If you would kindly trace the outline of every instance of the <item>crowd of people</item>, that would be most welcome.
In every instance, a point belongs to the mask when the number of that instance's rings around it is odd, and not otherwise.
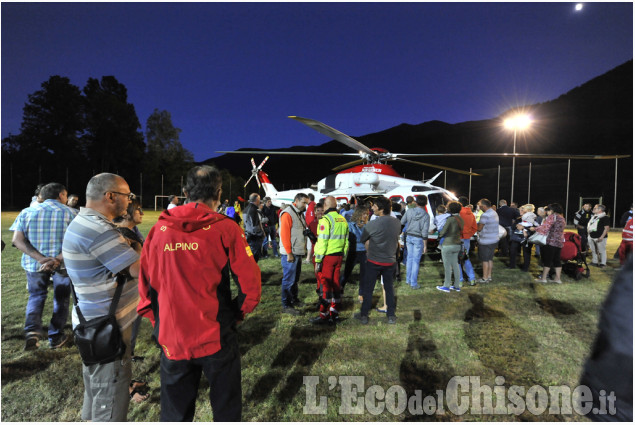
[[[561,283],[561,251],[566,220],[558,203],[536,209],[531,203],[519,207],[502,199],[497,208],[487,199],[480,199],[474,211],[464,195],[432,210],[425,195],[411,196],[399,204],[381,196],[341,206],[332,195],[316,201],[312,194],[297,193],[291,204],[275,207],[270,198],[251,193],[243,210],[240,202],[222,202],[221,173],[212,166],[196,166],[187,173],[183,205],[175,195],[145,239],[138,228],[145,216],[138,200],[123,177],[108,173],[97,174],[86,185],[86,204],[77,211],[78,195],[69,195],[63,184],[51,183],[38,187],[32,204],[20,213],[11,227],[14,246],[23,252],[21,264],[26,273],[29,297],[26,309],[24,350],[37,350],[43,337],[42,314],[49,284],[53,285],[53,315],[47,328],[50,349],[65,347],[72,336],[64,333],[73,293],[72,328],[113,315],[120,331],[117,335],[124,348],[115,360],[89,361],[83,357],[82,375],[85,387],[81,419],[93,421],[126,421],[129,401],[142,402],[148,398],[146,383],[132,379],[131,362],[144,360],[133,353],[142,316],[153,325],[153,338],[160,348],[161,421],[192,421],[201,373],[207,378],[215,421],[240,421],[242,412],[241,373],[236,327],[261,301],[261,276],[258,260],[275,256],[281,262],[281,313],[299,317],[305,305],[298,285],[303,264],[311,265],[316,281],[318,315],[309,320],[317,326],[338,323],[344,287],[351,282],[353,268],[359,264],[358,300],[361,308],[354,316],[363,326],[369,323],[374,287],[381,282],[383,304],[376,308],[392,325],[397,322],[394,283],[405,265],[405,282],[412,291],[421,290],[422,257],[433,249],[440,252],[445,280],[435,288],[445,293],[461,292],[465,280],[470,286],[493,283],[494,255],[510,258],[507,267],[516,269],[518,254],[523,253],[522,271],[529,273],[535,234],[545,239],[540,249],[542,272],[535,280],[546,283],[553,268],[552,282]],[[609,222],[604,205],[585,205],[573,220],[584,244],[592,253],[592,266],[605,267]],[[632,251],[632,209],[623,219],[623,239],[618,252],[623,263]],[[478,280],[473,264],[475,248],[483,269]],[[239,288],[237,296],[231,294],[230,275]],[[108,346],[111,340],[93,342]]]

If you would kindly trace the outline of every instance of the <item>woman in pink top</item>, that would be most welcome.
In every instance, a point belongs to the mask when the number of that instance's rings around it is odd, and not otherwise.
[[[561,250],[564,244],[564,231],[566,222],[563,216],[563,208],[559,203],[549,204],[547,212],[548,216],[538,228],[530,228],[540,234],[547,235],[546,245],[541,248],[541,252],[543,267],[543,271],[541,277],[535,281],[546,284],[548,272],[550,268],[554,268],[555,274],[554,283],[561,283],[561,274],[562,266],[560,258]]]

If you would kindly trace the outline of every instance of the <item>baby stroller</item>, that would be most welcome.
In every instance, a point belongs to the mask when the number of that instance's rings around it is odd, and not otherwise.
[[[569,232],[564,232],[564,236],[565,242],[561,250],[562,271],[576,279],[574,280],[580,280],[583,276],[587,279],[590,275],[590,271],[586,261],[586,257],[581,248],[581,238],[577,233]]]

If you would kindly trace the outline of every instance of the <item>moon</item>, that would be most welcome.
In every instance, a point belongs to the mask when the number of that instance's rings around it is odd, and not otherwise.
[[[578,3],[577,5],[576,3],[575,10],[577,11],[581,11],[583,9],[583,5],[582,3]]]

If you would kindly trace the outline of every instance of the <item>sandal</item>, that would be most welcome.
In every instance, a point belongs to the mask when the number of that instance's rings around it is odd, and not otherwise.
[[[150,396],[147,391],[143,390],[139,388],[135,388],[130,394],[130,400],[136,403],[140,403],[148,399]]]
[[[138,403],[142,402],[148,399],[149,397],[148,391],[149,389],[147,382],[142,381],[133,379],[130,384],[129,389],[129,394],[131,401]]]

